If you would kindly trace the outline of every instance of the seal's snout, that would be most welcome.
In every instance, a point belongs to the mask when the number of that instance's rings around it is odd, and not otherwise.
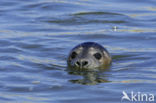
[[[75,63],[76,66],[80,68],[83,68],[88,66],[89,62],[88,60],[84,59],[79,59],[81,60],[77,60]]]

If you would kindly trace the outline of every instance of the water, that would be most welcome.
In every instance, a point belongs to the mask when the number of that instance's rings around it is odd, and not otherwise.
[[[131,91],[145,93],[153,93],[156,97],[156,75],[156,45],[155,47],[156,39],[156,18],[155,20],[156,12],[156,0],[143,0],[141,1],[133,0],[67,0],[2,0],[0,2],[0,80],[0,102],[3,103],[96,103],[121,103],[122,91],[127,92],[130,96]],[[92,72],[82,73],[66,71],[66,61],[69,51],[76,45],[86,41],[94,41],[106,47],[111,54],[113,59],[113,62],[109,70],[100,73]],[[122,102],[128,102],[126,99]]]

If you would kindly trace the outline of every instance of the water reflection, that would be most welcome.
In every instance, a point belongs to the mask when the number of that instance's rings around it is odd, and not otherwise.
[[[103,73],[110,70],[109,69],[109,68],[102,70],[94,71],[80,70],[72,70],[75,68],[72,68],[68,67],[68,74],[73,75],[77,75],[83,77],[80,79],[73,79],[69,80],[70,82],[84,85],[95,85],[101,83],[103,83],[112,82],[108,80],[106,76],[102,76],[105,75]]]

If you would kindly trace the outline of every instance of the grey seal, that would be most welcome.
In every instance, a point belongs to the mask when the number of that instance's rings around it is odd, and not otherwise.
[[[71,68],[86,69],[94,69],[101,68],[99,69],[103,68],[108,67],[111,63],[112,60],[110,55],[108,51],[101,45],[97,43],[93,42],[86,42],[82,43],[74,47],[69,54],[67,61],[68,66]]]

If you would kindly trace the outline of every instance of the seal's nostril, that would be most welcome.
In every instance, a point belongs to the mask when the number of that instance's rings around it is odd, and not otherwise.
[[[82,66],[84,66],[88,64],[88,61],[82,61]]]
[[[80,67],[83,67],[87,65],[88,63],[88,61],[77,61],[75,64]]]

